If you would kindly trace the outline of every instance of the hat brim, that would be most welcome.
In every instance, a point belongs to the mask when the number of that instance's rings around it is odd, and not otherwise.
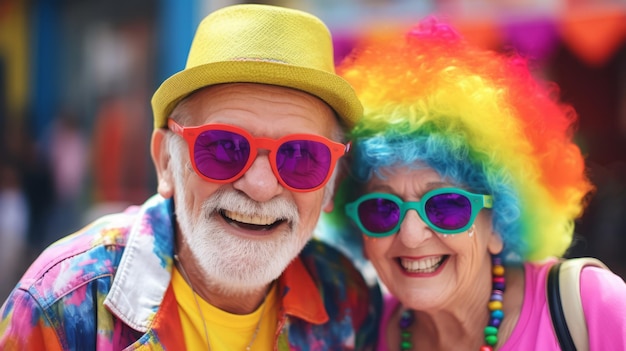
[[[225,61],[211,63],[189,68],[174,75],[164,81],[154,94],[152,101],[155,128],[162,128],[166,126],[169,115],[179,101],[193,92],[201,88],[213,85],[227,83],[260,83],[281,86],[300,90],[316,96],[326,102],[338,115],[343,125],[348,128],[352,128],[362,113],[362,106],[353,89],[344,79],[337,75],[319,70],[275,62],[257,61]]]

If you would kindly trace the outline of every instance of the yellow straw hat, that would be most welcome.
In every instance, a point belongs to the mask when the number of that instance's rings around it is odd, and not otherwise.
[[[191,46],[185,69],[175,74],[163,82],[152,98],[155,128],[165,127],[170,113],[179,101],[198,89],[215,84],[242,82],[270,84],[292,88],[307,92],[322,99],[336,111],[345,126],[352,127],[362,112],[362,106],[350,84],[335,74],[332,41],[328,28],[317,18],[305,12],[275,6],[246,4],[226,7],[212,13],[200,23]]]

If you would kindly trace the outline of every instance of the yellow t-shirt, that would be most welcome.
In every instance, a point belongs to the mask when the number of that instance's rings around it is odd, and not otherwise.
[[[195,300],[193,291],[175,266],[173,270],[172,285],[176,298],[187,350],[208,350],[205,335],[205,328],[202,318],[203,316],[209,339],[211,351],[220,351],[245,350],[252,339],[257,326],[261,327],[251,346],[250,350],[266,350],[273,349],[274,340],[277,323],[277,305],[276,286],[272,287],[264,303],[251,314],[243,315],[230,314],[211,305],[197,295]],[[198,304],[202,312],[198,312]]]

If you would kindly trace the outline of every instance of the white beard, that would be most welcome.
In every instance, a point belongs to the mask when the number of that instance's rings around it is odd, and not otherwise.
[[[175,189],[180,190],[175,193],[175,213],[184,240],[201,271],[207,279],[208,284],[226,294],[239,295],[264,288],[274,280],[278,278],[291,261],[296,257],[310,238],[312,234],[304,235],[297,233],[299,218],[297,206],[293,203],[282,198],[277,198],[262,204],[251,200],[236,190],[219,190],[203,203],[202,214],[195,218],[191,216],[191,209],[187,207],[184,190],[185,184],[183,177],[185,170],[177,158],[173,156]],[[287,224],[281,232],[274,233],[269,238],[249,239],[230,234],[219,218],[221,209],[252,215],[267,216],[271,218],[284,219]]]

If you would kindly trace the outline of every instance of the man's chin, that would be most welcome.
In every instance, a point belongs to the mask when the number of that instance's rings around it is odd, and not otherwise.
[[[201,266],[206,276],[208,281],[212,282],[213,287],[218,289],[224,293],[231,295],[237,295],[248,294],[254,291],[266,289],[274,280],[278,279],[287,267],[299,253],[301,248],[298,249],[292,246],[290,248],[282,246],[280,250],[264,250],[266,254],[253,256],[251,255],[241,255],[228,258],[226,255],[221,255],[219,259],[209,261],[205,260],[201,261]],[[206,253],[200,254],[198,258],[207,257]]]
[[[187,229],[188,236],[185,241],[188,248],[198,263],[207,283],[213,288],[231,295],[249,294],[254,291],[266,289],[268,285],[279,277],[300,252],[308,240],[291,230],[285,230],[279,233],[269,240],[257,240],[239,237],[226,231],[223,227],[212,221],[205,221],[194,225],[181,225],[181,229]]]

